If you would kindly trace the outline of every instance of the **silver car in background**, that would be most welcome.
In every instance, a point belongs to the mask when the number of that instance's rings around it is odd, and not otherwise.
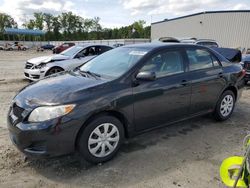
[[[85,44],[87,45],[77,45],[70,48],[64,51],[59,54],[34,58],[27,61],[25,65],[24,72],[25,78],[30,79],[28,80],[34,81],[38,80],[47,76],[58,72],[71,70],[83,64],[97,56],[103,53],[112,49],[114,49],[112,47],[105,45],[89,44]]]

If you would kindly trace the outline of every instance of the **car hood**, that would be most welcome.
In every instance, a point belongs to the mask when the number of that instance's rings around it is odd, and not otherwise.
[[[66,60],[71,58],[68,56],[63,55],[59,54],[55,54],[57,55],[45,56],[39,57],[28,60],[28,62],[33,64],[38,65],[41,63],[47,63],[57,61]]]
[[[54,105],[71,103],[83,99],[87,95],[91,96],[92,92],[96,92],[95,90],[96,86],[104,86],[103,84],[107,82],[107,80],[100,79],[96,79],[92,77],[88,78],[73,72],[63,72],[46,78],[33,83],[29,85],[24,88],[18,93],[14,99],[20,106],[25,107],[31,107],[31,108],[44,105]]]

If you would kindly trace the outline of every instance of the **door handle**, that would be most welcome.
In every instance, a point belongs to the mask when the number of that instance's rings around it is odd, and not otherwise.
[[[189,85],[189,81],[185,80],[182,80],[181,83],[182,86],[186,86]]]

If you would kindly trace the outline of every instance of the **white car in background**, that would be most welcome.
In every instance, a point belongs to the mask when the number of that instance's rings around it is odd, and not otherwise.
[[[6,44],[4,48],[3,49],[3,50],[10,51],[14,50],[18,50],[27,51],[25,50],[29,49],[29,47],[25,45],[21,44]]]
[[[44,56],[28,60],[25,65],[24,72],[25,78],[26,78],[32,81],[35,81],[45,77],[46,76],[63,71],[66,71],[71,70],[85,63],[91,59],[92,59],[98,55],[99,55],[114,48],[111,47],[106,45],[89,44],[85,44],[87,45],[79,45],[73,46],[64,51],[59,54],[47,56]]]
[[[183,39],[179,41],[182,43],[194,44],[208,47],[214,47],[218,48],[219,46],[219,45],[215,40],[209,39],[200,39],[193,38],[189,39]]]
[[[217,47],[218,49],[219,45],[215,40],[209,39],[205,39],[189,38],[184,38],[168,37],[162,37],[156,40],[153,41],[155,42],[159,42],[176,43],[182,43],[193,44],[209,47]]]

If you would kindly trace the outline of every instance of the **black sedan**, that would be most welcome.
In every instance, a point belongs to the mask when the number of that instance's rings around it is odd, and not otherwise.
[[[184,44],[141,44],[121,47],[107,52],[91,60],[80,68],[70,72],[65,72],[56,74],[31,84],[21,90],[14,98],[8,114],[8,127],[12,142],[26,155],[34,157],[47,157],[79,151],[86,160],[95,163],[103,162],[109,160],[116,154],[124,139],[149,130],[205,114],[212,113],[217,120],[222,121],[228,119],[233,112],[237,100],[241,95],[244,84],[244,71],[240,65],[231,63],[218,53],[206,47]]]
[[[51,44],[47,44],[40,47],[45,50],[53,50],[51,49],[55,48],[55,46]]]

